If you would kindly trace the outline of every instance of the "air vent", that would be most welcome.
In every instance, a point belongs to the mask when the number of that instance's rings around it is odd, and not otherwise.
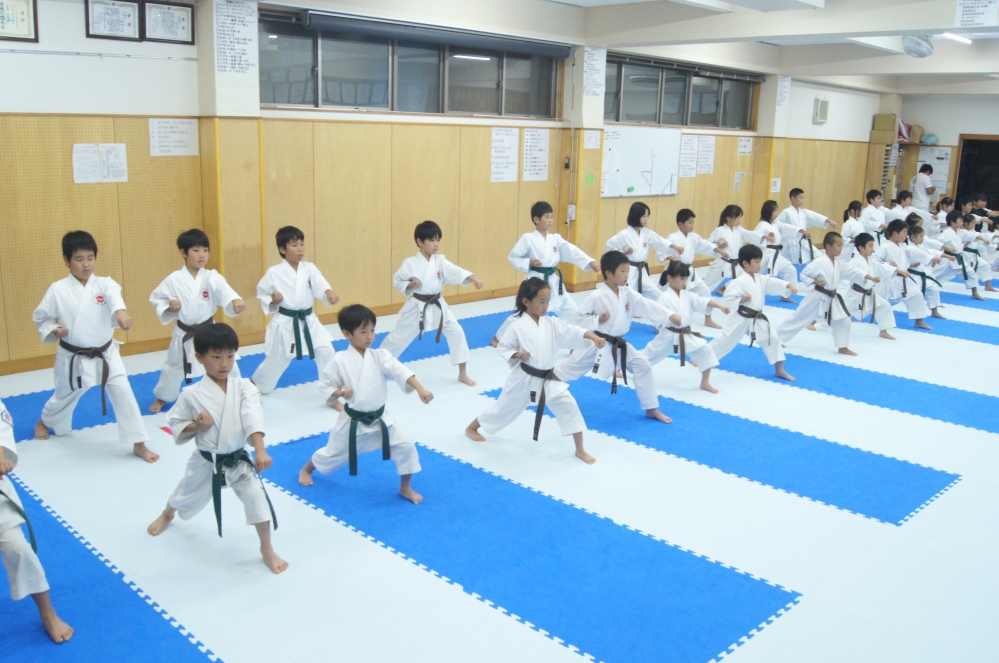
[[[829,100],[817,98],[814,101],[814,105],[813,124],[824,124],[828,121],[829,105]]]

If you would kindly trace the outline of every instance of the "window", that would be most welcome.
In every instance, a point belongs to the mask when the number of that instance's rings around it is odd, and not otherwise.
[[[605,73],[604,121],[618,121],[618,111],[620,104],[620,76],[621,64],[611,62],[607,62]]]
[[[389,108],[389,42],[385,40],[364,40],[323,34],[321,41],[321,63],[322,105],[385,108]]]
[[[662,114],[661,124],[670,125],[685,125],[687,92],[687,75],[683,73],[666,72],[663,80]]]
[[[752,105],[752,84],[746,81],[730,80],[724,80],[722,88],[722,113],[720,126],[740,128],[750,126]]]
[[[718,115],[720,88],[721,80],[694,75],[692,83],[689,124],[697,126],[718,126]]]
[[[659,119],[658,111],[659,95],[660,69],[656,67],[624,64],[623,69],[622,102],[620,117],[622,122],[634,122],[657,123]]]
[[[300,26],[290,23],[262,20],[258,23],[259,35],[259,61],[260,93],[261,103],[315,105],[315,85],[314,72],[315,48],[313,34]]]
[[[435,45],[398,42],[396,50],[397,100],[396,109],[400,111],[434,113],[441,113],[441,48]]]
[[[536,116],[550,114],[554,93],[554,59],[546,56],[515,54],[506,55],[503,115]]]
[[[502,54],[483,51],[455,50],[448,54],[448,110],[472,113],[500,114],[502,62]]]

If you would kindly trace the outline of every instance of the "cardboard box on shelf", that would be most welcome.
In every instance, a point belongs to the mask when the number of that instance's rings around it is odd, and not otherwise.
[[[873,117],[873,131],[886,131],[897,132],[897,116],[894,114],[875,114]]]
[[[895,129],[890,130],[875,130],[871,132],[869,142],[873,144],[878,144],[889,145],[897,142],[897,133]]]

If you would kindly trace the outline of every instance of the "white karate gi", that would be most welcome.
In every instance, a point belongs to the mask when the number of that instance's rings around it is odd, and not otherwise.
[[[909,242],[907,252],[910,259],[920,264],[914,267],[910,266],[909,271],[915,270],[923,273],[928,277],[925,281],[925,288],[923,296],[928,308],[932,310],[940,305],[940,292],[941,286],[930,278],[939,279],[935,275],[940,264],[932,267],[931,262],[937,258],[942,258],[941,263],[950,261],[944,258],[942,250],[934,250],[929,243],[940,245],[940,243],[924,236],[922,243],[918,244]],[[921,275],[913,274],[922,290],[924,286],[924,282]]]
[[[98,348],[111,341],[110,345],[103,355],[109,366],[109,376],[106,387],[106,393],[114,412],[121,442],[133,444],[147,442],[148,438],[135,396],[132,390],[113,335],[114,328],[118,327],[116,312],[125,308],[120,285],[109,277],[90,276],[85,287],[72,274],[50,286],[32,317],[43,343],[52,345],[60,340],[52,333],[58,326],[70,330],[64,341],[79,348]],[[71,388],[69,379],[73,354],[60,346],[56,351],[54,371],[55,391],[42,410],[41,421],[58,435],[68,434],[72,427],[72,414],[79,399],[91,387],[100,387],[103,368],[102,360],[78,355],[72,363],[73,383]]]
[[[917,173],[910,182],[910,190],[912,194],[912,206],[924,211],[929,211],[930,199],[931,195],[926,190],[934,185],[930,176],[924,173]]]
[[[942,261],[938,267],[935,276],[943,283],[955,278],[963,280],[967,289],[977,288],[979,284],[974,261],[975,256],[964,252],[963,230],[959,232],[950,226],[945,226],[935,240],[941,244],[941,250],[944,245],[951,247],[961,257],[952,261],[948,260]],[[959,261],[963,259],[965,266],[963,270]]]
[[[884,227],[890,219],[895,217],[892,211],[883,206],[876,207],[868,205],[863,208],[860,219],[861,224],[863,225],[864,231],[872,235],[875,240],[875,246],[879,246],[884,240]]]
[[[798,284],[797,272],[789,260],[781,254],[781,250],[768,248],[770,246],[786,246],[785,242],[797,242],[800,232],[797,226],[777,221],[772,222],[761,220],[754,231],[760,234],[758,245],[763,252],[764,258],[761,265],[760,275],[772,275],[793,284]],[[775,236],[773,241],[768,240],[764,237],[771,233]],[[738,251],[734,250],[729,253],[733,257],[737,256]]]
[[[324,371],[321,378],[325,392],[331,394],[337,390],[353,389],[353,394],[345,403],[356,412],[373,412],[385,406],[387,395],[387,380],[394,380],[406,394],[416,390],[406,382],[415,374],[383,348],[368,348],[363,355],[351,345],[347,350],[337,354]],[[348,464],[350,416],[345,411],[340,413],[325,446],[313,453],[312,462],[320,473],[329,474]],[[380,416],[388,429],[391,457],[400,476],[418,473],[421,469],[416,447],[412,439],[396,423],[392,414],[385,412]],[[371,425],[358,423],[356,434],[357,455],[382,449],[381,427],[376,421]]]
[[[710,299],[684,289],[678,293],[671,288],[667,287],[657,302],[670,313],[679,315],[681,319],[680,325],[671,321],[660,327],[660,331],[653,340],[649,342],[641,352],[642,356],[653,366],[668,356],[679,352],[679,341],[680,335],[670,331],[668,327],[679,328],[689,327],[692,323],[693,312],[706,313]],[[708,342],[702,338],[691,334],[685,334],[684,342],[687,355],[692,360],[697,362],[697,367],[702,373],[718,365],[718,360]]]
[[[913,276],[907,278],[897,275],[898,270],[908,270],[910,263],[919,262],[909,256],[908,245],[886,240],[873,255],[874,259],[882,263],[896,268],[897,274],[881,281],[876,288],[877,292],[894,305],[902,301],[905,305],[910,320],[922,319],[930,315],[920,288],[920,279]]]
[[[685,289],[706,298],[710,297],[711,292],[702,278],[698,276],[692,264],[698,254],[707,255],[714,255],[717,248],[715,244],[704,239],[694,232],[684,235],[682,231],[678,230],[667,237],[665,241],[667,245],[667,251],[658,253],[659,262],[664,263],[672,257],[688,265],[690,269],[690,275]],[[678,252],[671,247],[674,245],[683,248],[682,252]]]
[[[512,369],[496,402],[478,416],[479,425],[489,434],[495,434],[513,422],[533,401],[536,405],[544,382],[545,406],[551,410],[558,422],[563,437],[585,431],[585,423],[577,404],[568,389],[565,365],[572,360],[592,366],[598,348],[584,336],[586,330],[551,316],[543,316],[536,322],[526,313],[513,320],[499,341],[498,351]],[[559,380],[544,381],[525,372],[518,366],[522,361],[512,356],[523,351],[529,352],[530,356],[524,364],[542,370],[554,369]],[[556,366],[559,348],[571,349],[575,352],[569,359]]]
[[[834,348],[846,348],[849,344],[851,325],[851,313],[840,302],[838,297],[830,297],[815,289],[815,281],[819,279],[824,281],[824,288],[835,293],[843,280],[861,285],[865,285],[867,273],[853,263],[823,255],[814,260],[801,272],[801,280],[809,289],[793,314],[778,327],[777,334],[784,343],[788,343],[798,333],[814,320],[831,320],[830,326]],[[831,306],[831,316],[827,317]]]
[[[925,209],[918,208],[914,205],[906,206],[904,207],[900,205],[892,210],[896,213],[896,217],[902,220],[907,219],[909,215],[915,213],[922,219],[924,228],[935,222],[931,214]]]
[[[862,221],[857,218],[849,217],[844,221],[840,230],[844,243],[842,257],[848,260],[852,259],[856,253],[855,239],[858,235],[867,231]]]
[[[854,282],[845,278],[839,285],[838,290],[852,315],[862,321],[873,311],[878,328],[882,331],[896,327],[894,312],[888,302],[878,291],[877,283],[866,281],[858,285],[871,293],[866,296],[853,288]],[[893,277],[896,269],[873,259],[873,253],[871,258],[866,258],[858,253],[849,261],[852,265],[867,274],[881,278],[883,282]]]
[[[263,395],[273,391],[280,377],[296,355],[293,318],[279,313],[279,309],[302,310],[314,308],[316,298],[331,307],[326,292],[331,287],[314,263],[302,261],[295,270],[285,259],[278,264],[269,268],[257,286],[257,296],[263,308],[264,314],[272,316],[266,328],[265,343],[265,358],[251,377]],[[313,311],[301,325],[301,350],[304,357],[308,350],[304,336],[306,323],[311,335],[318,370],[320,375],[335,356],[331,336]],[[277,304],[271,304],[271,295],[274,291],[283,294],[283,300]]]
[[[826,227],[827,217],[802,207],[799,209],[792,206],[785,209],[778,215],[776,222],[792,225],[802,230],[812,227]],[[806,235],[799,235],[790,240],[784,247],[783,254],[790,262],[801,264],[809,262],[810,256],[815,250],[810,253],[804,243],[812,240]]]
[[[628,248],[632,248],[632,253],[626,254],[630,262],[647,262],[650,249],[655,249],[657,253],[669,251],[669,247],[665,240],[657,233],[646,227],[638,228],[630,226],[613,235],[607,242],[606,246],[608,250],[615,250],[623,252]],[[655,301],[661,292],[658,275],[653,276],[648,273],[642,273],[642,295]],[[639,277],[639,267],[631,266],[629,277],[628,286],[637,292]]]
[[[428,306],[411,295],[415,294],[431,296],[439,294],[446,284],[469,285],[472,273],[453,264],[442,255],[432,255],[428,261],[419,251],[415,256],[407,258],[393,277],[393,286],[407,298],[392,332],[384,339],[379,347],[398,357],[419,334],[421,317],[424,324],[424,333],[436,337],[441,315],[443,315],[443,335],[447,339],[452,366],[466,363],[470,355],[464,331],[442,296],[439,300],[440,308],[435,305]],[[412,279],[419,279],[422,286],[407,292],[407,288]]]
[[[965,245],[964,252],[965,258],[969,268],[973,266],[978,280],[983,283],[992,281],[993,273],[987,241],[982,241],[983,234],[973,230],[962,229],[959,234]]]
[[[149,301],[155,308],[159,321],[166,326],[175,320],[190,326],[200,324],[213,317],[218,307],[222,306],[227,316],[237,316],[232,306],[234,301],[241,298],[217,271],[203,268],[193,278],[186,266],[167,276],[152,293]],[[185,376],[183,363],[185,347],[182,341],[186,333],[179,326],[174,325],[169,348],[153,393],[156,398],[165,402],[171,402],[177,399],[185,377],[199,377],[205,375],[203,366],[196,361],[192,337],[186,344],[187,359],[191,366],[191,376]],[[168,310],[171,299],[182,302],[180,310],[172,312]],[[238,365],[234,364],[231,377],[240,377]]]
[[[727,252],[732,260],[737,260],[739,249],[745,244],[753,244],[758,246],[764,241],[762,233],[749,230],[740,226],[733,228],[726,225],[721,225],[714,229],[708,240],[718,245],[725,243],[721,248]],[[733,277],[733,265],[718,255],[711,264],[705,280],[708,289],[712,292],[726,279]],[[734,268],[736,277],[743,271],[737,263]]]
[[[214,455],[233,453],[245,447],[254,433],[264,434],[263,412],[259,390],[248,379],[228,376],[225,392],[208,376],[180,393],[176,403],[168,412],[167,423],[178,446],[195,439],[195,448],[187,464],[184,476],[169,499],[168,505],[176,510],[181,519],[188,520],[198,514],[212,499],[212,482],[215,466],[201,455],[202,450]],[[225,468],[225,486],[230,487],[243,504],[247,524],[251,525],[271,521],[271,513],[263,487],[253,468],[243,461],[230,468]],[[183,432],[203,412],[211,416],[214,423],[208,429],[191,433]]]
[[[722,303],[732,309],[723,330],[723,335],[714,339],[709,345],[719,360],[729,353],[745,335],[751,337],[755,327],[756,343],[762,349],[771,365],[784,360],[785,356],[777,332],[768,321],[749,319],[738,314],[737,310],[740,304],[756,311],[763,311],[766,294],[788,296],[790,292],[787,287],[788,283],[771,276],[752,275],[744,273],[727,285]],[[744,303],[740,301],[747,295],[752,295],[751,299]]]
[[[16,601],[29,595],[49,591],[49,586],[39,559],[22,531],[21,524],[25,522],[13,507],[12,502],[20,507],[24,507],[8,475],[0,475],[0,490],[6,497],[0,496],[0,557],[7,571],[10,587],[11,598]],[[13,419],[0,399],[0,446],[4,449],[5,459],[17,465],[18,457],[13,434]]]

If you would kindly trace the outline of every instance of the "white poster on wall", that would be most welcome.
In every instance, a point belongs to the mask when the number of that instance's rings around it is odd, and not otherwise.
[[[787,110],[789,107],[789,102],[790,98],[792,77],[788,75],[780,75],[778,78],[778,86],[777,93],[776,108],[780,110]]]
[[[492,132],[491,155],[491,167],[490,182],[518,182],[519,128],[493,127]]]
[[[781,187],[782,183],[781,178],[771,178],[770,193],[781,193]]]
[[[696,177],[697,171],[697,157],[698,137],[695,135],[683,135],[681,138],[681,144],[679,170],[679,177],[684,178],[691,178]]]
[[[734,191],[741,191],[741,183],[742,179],[747,173],[743,171],[738,171],[734,173]]]
[[[256,74],[258,63],[258,46],[257,3],[250,0],[215,0],[215,23],[214,27],[216,71],[220,73]]]
[[[154,157],[177,156],[199,156],[199,144],[198,123],[197,119],[161,118],[149,118],[150,156]]]
[[[607,50],[604,48],[598,48],[586,47],[584,58],[584,96],[589,96],[602,97],[605,95],[606,73],[606,56]]]
[[[126,144],[73,144],[72,159],[74,179],[75,184],[128,182]]]
[[[999,0],[957,0],[956,5],[954,26],[960,28],[994,26],[999,25]]]
[[[523,181],[545,181],[549,180],[550,134],[549,129],[529,128],[524,128],[524,150]]]
[[[738,150],[737,154],[740,156],[752,156],[753,152],[753,137],[740,137],[738,140]]]
[[[939,195],[949,190],[948,183],[952,153],[952,147],[928,146],[920,146],[917,169],[923,165],[928,164],[932,166],[934,171],[930,176],[933,186],[937,188]]]
[[[601,147],[602,132],[599,130],[584,130],[583,143],[583,149],[600,149]]]
[[[126,144],[99,144],[102,172],[102,182],[128,182],[128,176]]]
[[[713,169],[715,156],[716,136],[705,136],[703,135],[698,137],[697,168],[697,174],[713,174]]]

